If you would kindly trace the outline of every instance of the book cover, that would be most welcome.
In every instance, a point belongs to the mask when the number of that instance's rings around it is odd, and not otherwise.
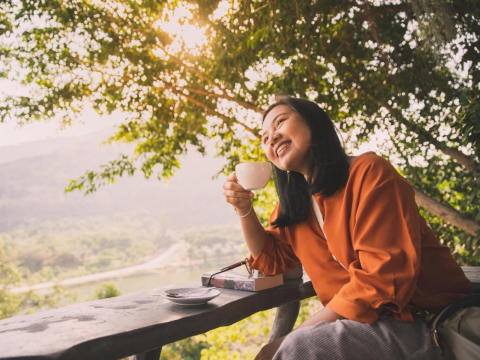
[[[213,278],[210,285],[214,287],[237,290],[252,291],[259,291],[283,285],[283,274],[280,274],[271,276],[267,276],[255,270],[251,276],[244,270],[233,269],[216,275]],[[215,273],[214,271],[202,274],[202,286],[207,286],[211,275]]]

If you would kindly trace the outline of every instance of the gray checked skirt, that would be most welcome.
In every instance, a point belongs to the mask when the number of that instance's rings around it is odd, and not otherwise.
[[[309,360],[322,359],[333,360],[370,359],[401,360],[405,359],[412,360],[450,360],[456,358],[448,348],[442,352],[433,344],[426,322],[420,317],[415,317],[415,322],[408,322],[398,321],[388,316],[382,316],[375,324],[367,324],[350,320],[341,320],[331,323],[321,322],[312,326],[296,330],[287,336],[274,356],[273,360]]]

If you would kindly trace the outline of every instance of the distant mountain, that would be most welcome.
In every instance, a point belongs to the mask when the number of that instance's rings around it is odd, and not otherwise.
[[[119,180],[116,184],[100,188],[96,193],[85,197],[80,192],[66,194],[62,191],[68,184],[69,180],[78,178],[87,170],[97,170],[100,165],[117,158],[119,153],[129,154],[132,149],[128,146],[98,145],[108,137],[109,132],[103,131],[98,133],[82,137],[53,139],[0,148],[0,231],[8,231],[20,225],[29,225],[48,220],[67,218],[87,218],[120,214],[134,214],[140,212],[145,212],[156,218],[165,216],[169,228],[180,229],[206,225],[229,224],[239,222],[230,206],[225,203],[222,190],[223,179],[211,180],[212,176],[222,167],[222,160],[212,156],[204,157],[193,151],[180,160],[182,167],[168,184],[153,178],[147,181],[141,174]]]
[[[0,164],[14,161],[25,158],[48,154],[66,147],[89,141],[98,141],[98,143],[108,138],[112,134],[112,130],[108,129],[84,136],[55,138],[37,141],[33,141],[16,145],[0,147]]]

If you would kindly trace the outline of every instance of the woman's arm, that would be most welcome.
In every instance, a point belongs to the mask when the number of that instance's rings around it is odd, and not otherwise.
[[[255,258],[259,255],[264,245],[265,241],[266,232],[258,219],[254,210],[252,207],[252,199],[254,195],[251,191],[246,191],[237,181],[236,173],[234,172],[228,176],[223,186],[225,199],[229,203],[234,206],[239,217],[241,224],[245,240],[251,254]]]
[[[337,320],[341,320],[346,318],[338,314],[331,309],[327,306],[315,314],[310,317],[300,325],[297,328],[297,329],[314,325],[320,322],[324,321],[330,323],[330,322],[334,322]]]
[[[421,245],[422,237],[418,211],[413,190],[406,180],[398,174],[390,164],[382,159],[374,159],[365,170],[349,176],[357,176],[358,180],[357,188],[354,192],[358,202],[355,212],[355,225],[351,231],[351,239],[356,258],[350,262],[348,267],[350,279],[328,303],[328,307],[349,319],[371,324],[378,320],[379,314],[388,311],[406,320],[413,320],[407,305],[415,292],[421,263]]]

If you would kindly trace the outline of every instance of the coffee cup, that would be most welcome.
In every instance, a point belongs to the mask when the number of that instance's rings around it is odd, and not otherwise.
[[[235,168],[238,181],[239,184],[247,191],[264,189],[270,179],[272,168],[270,162],[247,162],[245,163],[237,164]]]

